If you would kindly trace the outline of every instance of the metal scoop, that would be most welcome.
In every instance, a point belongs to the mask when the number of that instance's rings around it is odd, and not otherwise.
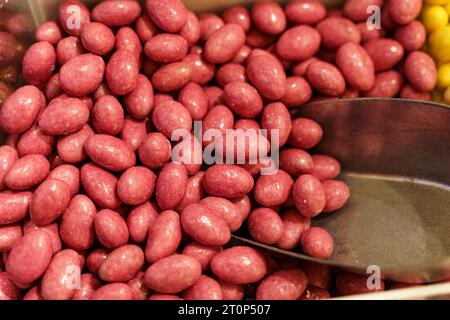
[[[351,190],[350,200],[344,208],[334,213],[324,213],[313,220],[313,225],[325,227],[333,236],[335,241],[334,255],[325,261],[311,258],[297,251],[291,252],[258,243],[241,236],[234,236],[235,240],[240,241],[296,258],[334,266],[358,273],[366,273],[369,266],[379,267],[383,276],[391,280],[414,283],[433,282],[450,278],[450,107],[441,104],[395,99],[359,99],[326,101],[309,104],[295,112],[294,117],[305,117],[313,119],[322,125],[324,132],[323,142],[312,152],[328,154],[339,159],[345,171],[340,178],[347,182]]]

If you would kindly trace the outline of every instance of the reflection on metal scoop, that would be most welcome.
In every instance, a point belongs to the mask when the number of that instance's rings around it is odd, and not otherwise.
[[[317,102],[303,107],[293,116],[311,118],[320,123],[325,131],[323,141],[313,152],[331,155],[339,159],[345,170],[341,178],[349,184],[352,193],[349,203],[336,213],[324,213],[313,220],[313,225],[325,227],[333,236],[335,241],[334,255],[326,261],[317,260],[296,252],[291,252],[260,244],[242,237],[234,236],[235,240],[244,242],[296,258],[322,263],[360,273],[366,273],[369,266],[378,266],[384,277],[391,280],[415,283],[439,281],[450,278],[450,108],[439,104],[396,99],[359,99]]]

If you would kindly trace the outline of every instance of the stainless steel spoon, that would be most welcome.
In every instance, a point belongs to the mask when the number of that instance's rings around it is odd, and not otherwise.
[[[296,258],[326,264],[359,273],[366,273],[369,266],[379,267],[384,277],[396,281],[416,283],[439,281],[450,277],[450,108],[440,104],[397,99],[358,99],[354,100],[336,100],[313,103],[302,107],[294,113],[294,117],[308,117],[320,123],[324,130],[323,141],[313,152],[329,154],[339,159],[344,169],[342,178],[349,184],[352,194],[348,204],[338,212],[325,214],[313,219],[313,224],[327,229],[335,238],[335,248],[333,256],[325,261],[311,258],[302,254],[300,250],[292,252],[257,243],[242,235],[234,236],[235,241],[243,242]]]

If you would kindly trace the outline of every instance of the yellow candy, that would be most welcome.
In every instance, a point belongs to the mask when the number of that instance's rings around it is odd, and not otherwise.
[[[444,102],[448,104],[450,104],[450,87],[448,87],[445,91],[443,97]]]
[[[427,0],[424,2],[428,5],[445,5],[450,3],[450,0]]]
[[[450,3],[446,5],[445,8],[449,16],[450,14]]]
[[[437,73],[437,81],[438,87],[443,88],[445,88],[450,87],[450,63],[445,63],[447,64],[443,64],[438,68]]]
[[[442,62],[446,62],[450,61],[450,27],[444,27],[436,30],[430,35],[429,40],[429,45],[430,53],[437,59]]]
[[[435,55],[433,52],[433,56],[441,62],[449,62],[450,60],[450,47],[446,47],[448,48],[443,48],[439,49],[439,50]]]
[[[449,20],[449,16],[446,10],[441,6],[429,6],[424,8],[422,15],[422,19],[425,27],[428,32],[432,32],[437,29],[447,26]]]

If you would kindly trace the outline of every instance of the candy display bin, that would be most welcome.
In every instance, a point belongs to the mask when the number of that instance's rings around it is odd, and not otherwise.
[[[410,126],[402,127],[401,121],[394,118],[389,119],[387,127],[383,115],[396,115],[395,106],[384,105],[383,108],[373,108],[367,111],[364,118],[350,117],[351,109],[346,110],[350,113],[344,116],[343,111],[329,110],[331,112],[337,112],[336,117],[329,113],[325,116],[318,116],[317,120],[330,135],[334,137],[335,142],[324,145],[320,151],[328,153],[340,159],[345,167],[346,163],[346,155],[342,152],[345,146],[352,145],[354,154],[359,152],[363,155],[349,165],[353,169],[363,172],[376,172],[377,163],[372,161],[375,156],[368,153],[375,151],[362,142],[357,133],[367,133],[364,128],[371,127],[377,133],[371,143],[378,145],[377,156],[379,162],[388,161],[393,162],[381,168],[390,174],[401,174],[414,176],[419,171],[420,178],[428,178],[448,185],[450,181],[450,173],[448,167],[448,162],[450,158],[450,122],[450,110],[442,105],[427,105],[426,109],[417,105],[408,109],[404,109],[404,116],[408,118]],[[344,297],[339,299],[439,299],[450,297],[450,282],[405,289],[401,289],[365,295]],[[7,1],[3,0],[5,7],[21,12],[32,20],[35,26],[56,17],[57,8],[60,1],[56,0],[47,0]],[[196,12],[214,11],[218,12],[232,5],[249,5],[255,0],[183,0],[187,7]],[[424,130],[425,123],[429,124],[427,135],[415,149],[411,141],[394,140],[395,131],[408,130]],[[407,154],[419,154],[416,167],[409,162],[410,167],[403,165]],[[329,7],[338,7],[345,1],[321,0]],[[393,151],[406,145],[403,155],[395,154]],[[98,0],[83,0],[87,5],[91,6],[98,2]],[[384,133],[381,129],[383,126],[395,130]],[[308,109],[305,114],[300,111],[294,115],[308,116]],[[424,109],[431,114],[424,119]],[[336,121],[347,121],[353,124],[346,126],[347,122],[340,122],[336,125]],[[433,139],[439,139],[440,143],[432,143]],[[408,138],[414,139],[414,135],[410,134]],[[424,120],[415,122],[414,119],[420,119]],[[354,131],[346,131],[347,127]],[[311,113],[317,115],[317,110]],[[384,104],[381,100],[380,105]]]

